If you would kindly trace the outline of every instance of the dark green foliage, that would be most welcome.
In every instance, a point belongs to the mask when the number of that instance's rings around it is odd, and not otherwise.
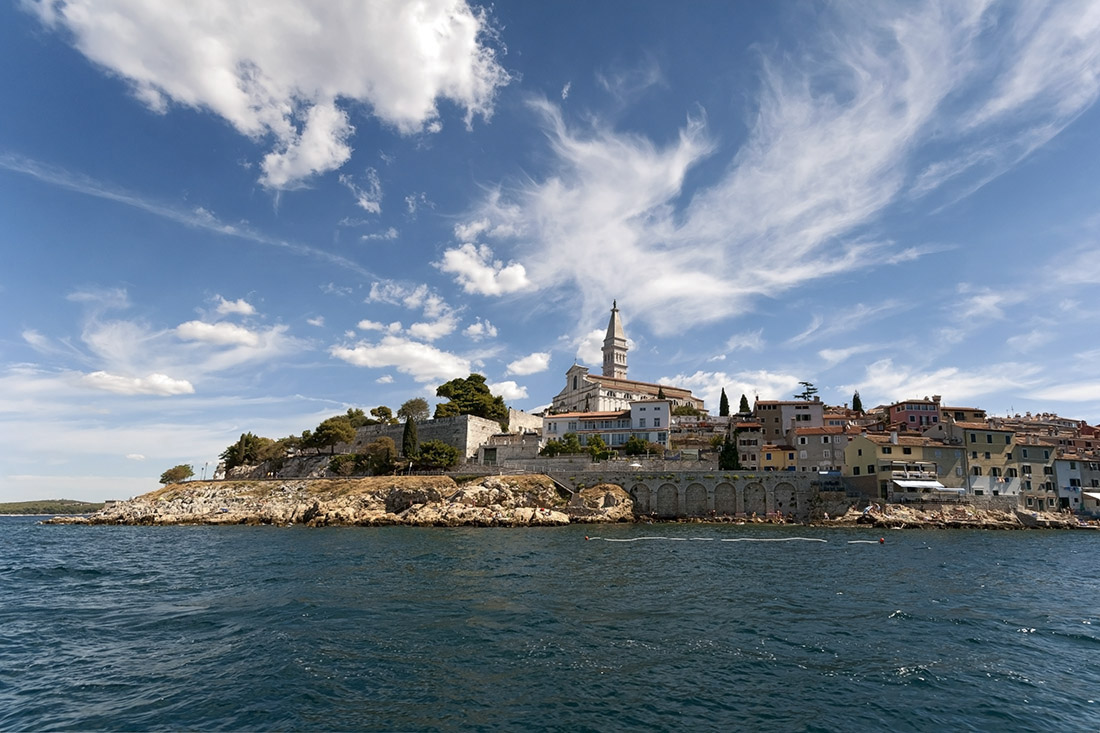
[[[727,437],[724,442],[719,457],[719,470],[738,470],[741,468],[739,460],[739,456],[737,447],[734,441]]]
[[[420,421],[427,420],[430,414],[428,404],[426,400],[418,397],[408,400],[402,404],[397,413],[397,417],[401,419],[407,419],[411,418],[415,421]]]
[[[804,381],[800,381],[799,383],[803,388],[803,390],[793,396],[797,399],[808,401],[812,400],[819,390],[810,382]]]
[[[269,438],[257,436],[249,432],[241,435],[237,442],[226,448],[219,456],[225,462],[226,471],[242,465],[255,465],[269,457],[271,447],[275,442]]]
[[[673,408],[671,414],[675,416],[699,416],[700,414],[699,410],[691,404],[682,404],[684,405],[679,405]]]
[[[730,412],[729,413],[730,408],[729,401],[725,392],[724,387],[721,392],[720,401],[719,416],[729,416]]]
[[[158,481],[162,484],[169,484],[178,483],[186,480],[194,475],[191,465],[180,464],[164,472]]]
[[[596,462],[608,459],[614,455],[614,450],[610,449],[599,435],[593,435],[588,438],[586,448],[593,461]]]
[[[403,432],[401,454],[407,458],[414,458],[418,455],[419,445],[418,435],[416,423],[412,417],[407,416]]]
[[[367,417],[363,410],[359,408],[348,408],[346,415],[347,419],[353,428],[357,428],[368,425],[378,424],[378,420]]]
[[[852,410],[858,413],[863,413],[864,411],[861,399],[858,390],[854,392],[852,403]]]
[[[434,415],[436,419],[465,415],[473,415],[500,422],[503,429],[507,431],[508,411],[502,397],[492,395],[485,381],[485,376],[478,374],[471,374],[466,379],[458,378],[437,387],[437,396],[447,398],[449,402],[437,404]]]
[[[398,423],[398,421],[393,415],[392,410],[388,407],[383,405],[372,409],[369,413],[376,418],[379,423],[389,425],[394,425]]]
[[[551,457],[564,454],[577,454],[586,452],[586,449],[580,443],[578,437],[575,433],[570,432],[563,435],[561,440],[551,439],[539,454]]]
[[[642,455],[646,453],[648,445],[647,441],[636,435],[631,435],[623,445],[624,453],[629,456]]]
[[[663,391],[663,387],[659,387],[657,397],[658,400],[662,400],[666,399],[665,395]]]
[[[743,393],[740,400],[739,407],[739,412],[743,414],[747,414],[751,412],[751,408],[750,407],[746,395]]]
[[[379,475],[393,473],[398,455],[395,443],[391,438],[383,436],[372,441],[364,447],[364,453],[366,458],[367,468],[372,475]]]
[[[438,440],[431,440],[423,442],[419,447],[418,467],[425,469],[449,469],[459,464],[461,457],[458,449],[448,444]]]
[[[43,500],[20,502],[8,502],[0,503],[0,514],[37,515],[47,515],[88,514],[102,509],[104,503],[93,503],[62,499],[49,499]]]
[[[309,437],[310,447],[321,449],[327,447],[331,448],[333,454],[335,451],[335,445],[339,443],[352,443],[355,439],[356,431],[347,416],[341,415],[324,420]],[[303,442],[305,442],[305,434],[303,434]]]

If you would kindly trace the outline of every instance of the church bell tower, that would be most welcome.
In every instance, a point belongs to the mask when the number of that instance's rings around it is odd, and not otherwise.
[[[627,373],[627,342],[617,306],[617,301],[613,301],[610,318],[602,348],[603,360],[602,376],[626,379]]]

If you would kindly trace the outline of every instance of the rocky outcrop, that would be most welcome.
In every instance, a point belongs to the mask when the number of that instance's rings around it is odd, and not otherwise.
[[[627,492],[621,486],[610,484],[602,484],[583,489],[575,493],[568,505],[568,510],[574,522],[629,522],[634,520],[633,502]]]
[[[878,528],[960,528],[983,529],[1067,528],[1076,528],[1080,526],[1077,518],[1067,515],[983,509],[968,505],[944,507],[933,510],[918,509],[907,505],[890,504],[886,505],[873,505],[863,510],[851,507],[845,515],[823,522],[827,525],[860,525]]]
[[[546,476],[489,477],[460,486],[446,476],[319,479],[195,481],[169,486],[128,501],[118,502],[87,517],[56,517],[47,524],[116,524],[141,525],[210,524],[305,524],[310,526],[385,525],[449,526],[549,526],[581,521],[620,521],[631,514],[630,498],[618,487],[604,487],[603,499],[573,501]]]

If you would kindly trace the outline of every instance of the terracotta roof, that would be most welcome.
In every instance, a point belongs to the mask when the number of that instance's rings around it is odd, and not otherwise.
[[[1001,428],[995,427],[985,422],[969,422],[960,421],[953,423],[958,427],[969,430],[981,430],[993,432],[1015,432],[1015,430],[1011,428]]]
[[[561,413],[545,416],[548,418],[568,418],[591,419],[606,419],[615,417],[630,416],[630,410],[610,411],[588,412],[579,412]]]
[[[942,441],[917,435],[898,435],[895,443],[891,435],[884,433],[869,434],[865,437],[875,443],[884,446],[895,445],[912,447],[914,446],[945,445]]]
[[[652,383],[647,383],[638,381],[600,375],[587,374],[587,378],[600,383],[606,386],[613,386],[622,385],[622,388],[633,387],[637,387],[639,391],[655,394],[662,389],[666,394],[675,394],[678,396],[691,396],[695,399],[690,390],[671,386]]]
[[[819,427],[812,427],[796,428],[794,431],[796,435],[810,435],[833,434],[842,434],[846,431],[844,426],[823,426]]]
[[[761,405],[797,405],[824,404],[819,401],[809,400],[757,400],[754,404]]]

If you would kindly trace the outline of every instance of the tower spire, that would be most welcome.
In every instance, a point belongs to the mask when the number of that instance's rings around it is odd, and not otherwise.
[[[619,378],[627,378],[627,342],[617,306],[617,300],[613,300],[613,304],[605,338],[603,344],[602,352],[603,358],[603,367],[602,372],[603,376]]]

